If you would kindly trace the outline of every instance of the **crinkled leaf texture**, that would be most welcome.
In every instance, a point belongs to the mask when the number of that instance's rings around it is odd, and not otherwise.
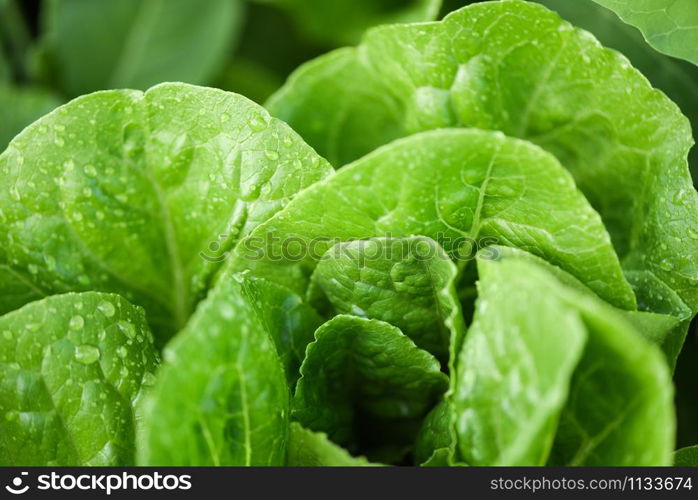
[[[292,405],[292,418],[308,429],[326,433],[333,442],[346,447],[351,451],[357,447],[377,454],[384,453],[385,448],[409,447],[415,438],[419,423],[448,387],[447,377],[440,371],[440,364],[433,356],[419,348],[397,328],[385,322],[346,315],[337,315],[318,329],[315,334],[315,341],[308,346]]]
[[[58,86],[69,96],[76,96],[98,90],[114,88],[133,88],[144,89],[164,81],[182,81],[194,84],[206,84],[227,55],[238,31],[242,13],[242,2],[238,0],[207,0],[203,2],[192,2],[188,0],[102,0],[95,2],[80,0],[48,0],[43,10],[41,48],[48,73],[46,79]]]
[[[288,435],[289,401],[289,387],[267,323],[260,315],[246,289],[246,276],[236,276],[220,283],[200,305],[188,324],[164,349],[164,362],[158,371],[155,385],[147,392],[142,404],[142,424],[139,430],[138,463],[142,465],[167,466],[277,466],[285,464]]]
[[[328,248],[338,242],[376,237],[406,237],[416,234],[429,237],[441,244],[448,255],[455,259],[472,259],[471,254],[460,254],[475,241],[485,245],[495,243],[529,250],[568,271],[613,305],[629,309],[635,309],[634,295],[623,275],[608,235],[598,215],[575,187],[573,180],[552,155],[527,142],[506,137],[500,133],[477,130],[450,129],[427,132],[399,140],[365,157],[302,192],[282,211],[252,232],[249,238],[238,246],[228,262],[228,271],[251,269],[255,275],[284,284],[302,293],[307,285],[308,275]],[[294,241],[307,250],[300,259],[284,258],[284,242]]]
[[[693,187],[687,167],[687,154],[693,142],[688,121],[667,97],[657,90],[618,53],[602,47],[589,33],[575,28],[542,6],[517,0],[477,3],[448,15],[442,22],[378,27],[370,31],[357,48],[342,49],[310,62],[297,71],[267,105],[273,114],[286,121],[337,167],[399,137],[430,129],[457,126],[499,130],[510,136],[527,139],[552,152],[573,175],[579,187],[604,220],[627,275],[636,289],[641,309],[688,318],[698,309],[698,233],[698,195]]]
[[[455,458],[472,465],[670,465],[675,431],[672,387],[669,371],[658,349],[647,342],[620,316],[598,299],[580,294],[564,286],[542,267],[525,260],[507,259],[498,262],[479,259],[480,282],[475,317],[460,353],[450,398],[457,442]]]
[[[698,65],[698,9],[694,0],[593,0],[597,3],[612,10],[624,21],[638,28],[649,43],[658,50],[668,55],[684,59]]]
[[[363,457],[354,457],[341,447],[331,442],[325,433],[309,431],[294,421],[290,426],[289,435],[287,466],[294,467],[317,467],[324,466],[345,467],[372,466],[381,465],[371,463]]]
[[[136,418],[133,407],[141,393],[142,387],[151,383],[158,359],[143,311],[116,295],[87,292],[54,296],[27,305],[0,318],[0,466],[125,466],[134,464]]]
[[[349,314],[383,321],[397,327],[415,342],[417,346],[431,353],[444,364],[448,361],[449,346],[451,341],[460,342],[464,336],[465,326],[455,289],[456,267],[437,243],[426,236],[405,238],[378,238],[370,240],[357,240],[336,245],[327,251],[312,275],[309,293],[313,305],[323,299],[329,303],[329,314]]]
[[[328,175],[332,169],[286,125],[270,117],[261,107],[236,94],[182,84],[161,84],[144,93],[130,90],[103,91],[81,97],[45,116],[18,135],[0,157],[0,266],[4,275],[12,275],[14,280],[0,282],[0,312],[18,306],[16,291],[25,285],[27,296],[39,296],[68,291],[94,290],[115,292],[146,308],[149,321],[161,341],[183,326],[227,252],[238,239],[284,206],[297,192]]]

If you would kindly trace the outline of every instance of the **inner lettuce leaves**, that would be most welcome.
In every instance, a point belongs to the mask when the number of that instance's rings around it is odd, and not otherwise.
[[[138,464],[152,466],[277,466],[285,464],[288,438],[289,402],[289,386],[269,327],[271,318],[264,318],[254,304],[256,298],[250,295],[246,276],[235,276],[220,283],[200,305],[185,329],[178,333],[164,350],[164,361],[157,373],[156,383],[148,390],[138,408],[142,416],[138,434]],[[271,310],[266,313],[273,318],[277,313]]]
[[[651,87],[620,53],[602,47],[588,32],[577,29],[541,5],[514,0],[476,3],[453,13],[440,22],[377,27],[367,33],[359,47],[341,49],[301,66],[267,104],[272,114],[287,122],[337,168],[396,138],[435,128],[472,127],[494,130],[530,141],[553,153],[570,172],[607,227],[626,274],[637,291],[640,309],[673,314],[685,320],[698,310],[698,264],[692,256],[698,254],[698,198],[687,167],[687,154],[693,143],[689,122],[665,95]]]
[[[435,241],[424,237],[380,238],[341,243],[328,250],[313,273],[309,293],[311,303],[321,310],[327,307],[326,315],[349,314],[384,321],[397,327],[419,347],[431,353],[445,365],[449,358],[449,347],[451,342],[460,342],[465,334],[465,326],[455,287],[457,268]],[[323,307],[320,301],[327,301],[329,305]]]
[[[440,370],[440,364],[433,356],[418,347],[396,327],[381,321],[346,315],[337,315],[315,331],[315,341],[308,346],[292,405],[292,418],[308,429],[326,433],[331,441],[345,447],[350,451],[367,450],[368,457],[399,456],[409,451],[422,420],[448,387],[448,379]]]
[[[281,211],[253,231],[231,254],[222,276],[249,269],[254,275],[285,285],[300,294],[305,293],[310,275],[320,259],[330,247],[339,242],[377,237],[406,237],[416,234],[431,238],[441,245],[447,254],[462,266],[472,259],[472,246],[496,243],[528,250],[569,272],[610,303],[625,309],[635,309],[634,295],[622,272],[608,235],[599,217],[575,186],[572,178],[550,154],[530,143],[506,137],[502,133],[477,130],[450,129],[427,132],[396,141],[363,158],[303,191]],[[297,255],[284,245],[291,241],[305,251]]]
[[[53,296],[30,304],[0,317],[0,466],[133,466],[137,419],[133,409],[144,388],[154,382],[154,374],[159,358],[153,346],[153,337],[148,328],[143,310],[112,294],[87,292]]]
[[[669,371],[659,350],[641,337],[625,320],[597,298],[581,294],[561,283],[542,267],[530,261],[512,258],[496,261],[478,258],[479,292],[474,320],[463,345],[447,401],[435,409],[426,421],[418,449],[423,460],[433,451],[432,460],[446,449],[449,463],[463,462],[470,465],[671,465],[675,429],[672,388]]]
[[[18,290],[24,289],[22,296],[33,297],[70,291],[97,290],[117,293],[145,308],[160,344],[185,324],[196,303],[203,297],[210,279],[236,241],[286,205],[298,192],[329,175],[331,168],[286,125],[271,117],[259,106],[241,96],[217,90],[181,84],[161,84],[145,92],[128,90],[104,91],[81,97],[41,118],[15,138],[0,159],[0,271],[13,279],[0,282],[0,312],[17,306]]]

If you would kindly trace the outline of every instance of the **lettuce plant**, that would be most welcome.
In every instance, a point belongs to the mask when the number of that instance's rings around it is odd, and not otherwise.
[[[268,103],[269,112],[240,95],[179,83],[160,84],[145,91],[109,90],[82,96],[41,118],[14,138],[0,160],[0,417],[0,465],[262,465],[317,466],[420,465],[662,465],[695,463],[695,448],[677,449],[672,373],[698,305],[698,199],[686,163],[692,141],[689,123],[675,104],[655,88],[619,54],[538,4],[510,0],[474,4],[433,23],[390,25],[371,30],[357,47],[340,49],[302,67]]]

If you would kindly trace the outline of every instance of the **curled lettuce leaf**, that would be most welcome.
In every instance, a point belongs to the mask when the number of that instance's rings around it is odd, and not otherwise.
[[[431,353],[444,364],[448,359],[450,342],[460,342],[466,331],[455,289],[456,267],[437,243],[426,237],[406,238],[361,240],[338,244],[325,254],[312,275],[309,296],[317,295],[330,303],[330,314],[350,314],[384,321],[397,327],[415,342],[417,346]],[[311,301],[317,304],[317,297]]]
[[[440,364],[433,356],[418,347],[397,328],[385,322],[345,315],[337,315],[318,329],[315,334],[315,341],[308,346],[292,405],[292,418],[308,429],[326,433],[330,440],[351,450],[358,448],[371,450],[373,454],[385,453],[385,449],[409,447],[415,438],[421,420],[438,400],[448,386],[447,378],[440,370]]]
[[[406,237],[416,234],[426,236],[440,243],[447,254],[462,266],[472,259],[471,247],[496,243],[528,250],[569,272],[606,300],[620,308],[635,309],[635,297],[624,277],[607,233],[599,217],[575,186],[571,177],[550,154],[527,142],[509,138],[497,132],[452,129],[427,132],[397,141],[367,156],[302,192],[283,210],[255,230],[237,246],[223,274],[250,269],[254,275],[284,284],[302,294],[306,290],[309,275],[328,248],[339,242],[377,237]]]
[[[89,290],[115,292],[146,308],[149,320],[161,342],[183,326],[230,248],[242,237],[281,208],[301,190],[329,174],[331,168],[286,125],[270,117],[261,107],[236,94],[182,84],[162,84],[144,92],[127,90],[105,91],[81,97],[40,119],[17,136],[0,158],[0,265],[16,277],[11,284],[0,283],[0,312],[15,306],[18,281],[32,284],[34,294]]]
[[[693,256],[698,254],[698,198],[687,169],[687,154],[693,143],[689,122],[666,96],[656,90],[619,53],[602,47],[590,34],[568,24],[541,5],[513,0],[477,3],[455,12],[437,23],[384,26],[371,30],[357,48],[344,48],[302,66],[267,104],[272,114],[286,121],[337,167],[399,137],[434,128],[461,126],[497,130],[535,143],[552,152],[573,175],[579,187],[601,215],[643,310],[672,314],[685,319],[698,309],[698,264]]]
[[[140,406],[142,417],[138,443],[138,464],[143,465],[172,466],[274,466],[283,465],[286,459],[289,411],[289,386],[267,323],[254,308],[253,299],[244,291],[246,276],[237,276],[219,284],[199,307],[187,326],[169,343],[164,352],[164,361],[157,373],[155,383],[145,396]]]
[[[658,349],[643,339],[625,320],[597,298],[582,295],[563,285],[541,267],[523,260],[507,259],[498,262],[480,259],[478,263],[481,277],[475,317],[460,353],[456,373],[452,379],[451,407],[457,440],[456,457],[471,465],[670,465],[675,429],[670,373]]]

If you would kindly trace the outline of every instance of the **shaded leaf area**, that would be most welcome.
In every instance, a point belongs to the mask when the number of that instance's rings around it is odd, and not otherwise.
[[[320,327],[315,334],[315,341],[309,345],[292,405],[292,418],[308,429],[326,433],[331,441],[346,448],[352,453],[365,455],[374,462],[402,463],[410,451],[422,419],[445,391],[448,383],[437,360],[427,352],[420,349],[396,327],[384,322],[339,314]]]

